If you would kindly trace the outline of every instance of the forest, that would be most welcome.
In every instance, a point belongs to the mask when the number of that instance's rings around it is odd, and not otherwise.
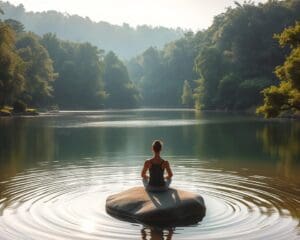
[[[229,8],[223,13],[215,17],[212,25],[207,29],[196,33],[186,32],[180,39],[171,41],[162,48],[153,45],[137,56],[125,61],[115,53],[115,49],[104,50],[95,45],[91,37],[90,42],[80,42],[61,39],[43,24],[44,34],[28,32],[22,22],[11,18],[0,21],[0,106],[13,105],[16,101],[23,102],[29,106],[40,108],[54,106],[63,109],[89,109],[151,107],[185,107],[205,110],[254,111],[267,117],[275,117],[283,113],[293,114],[300,110],[300,22],[300,2],[296,0],[281,1],[271,0],[266,3],[257,5],[252,2],[236,3],[235,8]],[[95,31],[98,38],[105,37]],[[0,5],[5,17],[4,6]],[[80,18],[79,22],[88,21]],[[50,12],[42,14],[51,16]],[[86,35],[88,41],[90,35]]]
[[[22,4],[15,6],[7,2],[0,1],[0,5],[4,12],[4,15],[0,16],[0,19],[14,19],[22,23],[27,31],[31,31],[41,36],[49,32],[54,33],[61,39],[79,42],[88,42],[106,51],[112,50],[119,56],[124,59],[128,59],[141,53],[150,46],[162,47],[168,42],[178,39],[183,36],[183,30],[179,28],[175,29],[171,29],[164,27],[153,27],[145,25],[140,25],[135,28],[126,23],[121,26],[111,24],[103,21],[95,22],[87,17],[83,17],[76,15],[71,15],[67,13],[61,13],[56,11],[36,12],[27,12]]]
[[[104,104],[108,107],[116,105],[116,101],[121,104],[117,107],[134,107],[137,103],[139,96],[138,91],[130,80],[125,66],[113,52],[106,53],[89,43],[75,43],[58,39],[55,35],[50,33],[40,37],[31,32],[24,32],[24,27],[20,22],[13,20],[6,20],[0,24],[1,38],[1,49],[0,47],[1,65],[0,106],[15,104],[14,101],[26,103],[26,105],[42,108],[49,106],[57,106],[64,109],[92,109],[103,108]]]
[[[183,106],[209,110],[230,110],[241,111],[250,110],[254,112],[256,107],[263,104],[257,112],[269,117],[277,116],[282,112],[287,111],[294,112],[299,110],[299,89],[294,82],[299,81],[299,49],[299,43],[300,33],[299,28],[300,12],[300,2],[296,0],[288,0],[284,1],[270,1],[256,5],[250,1],[243,4],[236,3],[236,8],[228,8],[227,11],[215,17],[213,23],[208,29],[195,33],[189,32],[182,38],[167,44],[162,50],[150,47],[142,54],[130,60],[127,64],[131,78],[141,91],[143,97],[142,105],[149,106],[155,106],[178,107]]]

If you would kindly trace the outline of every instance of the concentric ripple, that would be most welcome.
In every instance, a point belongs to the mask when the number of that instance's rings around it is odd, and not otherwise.
[[[291,194],[287,185],[273,179],[264,178],[257,176],[242,176],[237,173],[226,172],[209,168],[209,164],[203,162],[195,168],[196,159],[184,159],[185,166],[181,166],[181,160],[176,160],[174,166],[175,176],[173,186],[202,194],[207,205],[207,213],[202,222],[196,225],[171,229],[156,229],[146,226],[124,222],[113,218],[105,213],[105,200],[108,195],[140,184],[139,175],[140,168],[136,160],[129,164],[115,164],[122,161],[114,161],[110,164],[101,164],[101,158],[87,161],[83,161],[76,165],[70,165],[50,164],[24,172],[5,182],[1,182],[0,217],[0,239],[148,239],[165,236],[174,239],[299,239],[299,196]]]

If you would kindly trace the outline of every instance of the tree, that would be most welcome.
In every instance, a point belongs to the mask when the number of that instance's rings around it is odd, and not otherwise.
[[[237,101],[237,93],[239,89],[239,78],[231,73],[231,74],[224,76],[220,81],[218,85],[216,101],[216,104],[219,106],[223,109],[234,109]]]
[[[182,101],[182,103],[184,106],[191,107],[193,106],[193,94],[192,89],[188,81],[186,79],[184,82],[183,88],[183,92],[181,97]]]
[[[140,55],[133,59],[127,64],[130,74],[140,90],[143,98],[142,103],[143,106],[158,107],[177,107],[182,106],[181,95],[182,97],[182,90],[185,80],[189,81],[193,89],[194,85],[193,80],[197,78],[197,73],[193,70],[194,60],[198,53],[198,38],[202,37],[201,33],[194,35],[193,33],[189,32],[182,38],[176,41],[168,43],[164,48],[160,50],[154,47],[150,47]]]
[[[31,105],[38,106],[45,106],[52,95],[53,89],[52,85],[56,77],[54,71],[52,62],[47,51],[39,42],[39,38],[35,34],[31,33],[22,33],[16,43],[17,51],[19,55],[25,63],[25,88],[24,97],[26,102]]]
[[[179,40],[170,43],[165,46],[161,53],[162,57],[163,69],[163,78],[161,84],[162,89],[169,89],[163,92],[168,93],[164,100],[166,106],[171,106],[176,107],[181,105],[182,88],[186,79],[189,83],[193,84],[193,80],[197,78],[197,75],[193,68],[194,60],[198,53],[196,46],[196,36],[191,32],[187,32],[184,37]]]
[[[17,34],[24,32],[25,27],[24,26],[22,23],[16,20],[12,19],[7,19],[3,22],[5,23],[11,27]]]
[[[19,96],[24,89],[25,84],[24,73],[24,64],[22,60],[16,52],[14,44],[15,44],[15,36],[14,31],[6,24],[0,21],[0,107],[6,104],[12,104],[15,99]]]
[[[154,46],[161,48],[168,42],[176,40],[183,36],[183,30],[179,29],[172,29],[159,26],[155,27],[144,25],[133,27],[123,23],[123,26],[115,25],[103,21],[95,22],[88,18],[59,12],[55,11],[31,12],[27,12],[22,4],[17,6],[13,5],[7,1],[1,1],[1,6],[5,12],[4,18],[9,18],[17,20],[23,23],[27,30],[31,31],[41,36],[50,32],[56,34],[59,38],[75,42],[89,42],[93,45],[105,50],[105,51],[114,50],[120,57],[128,59],[133,57],[142,52],[150,46]]]
[[[105,89],[108,95],[106,102],[107,107],[116,108],[125,108],[136,107],[140,98],[139,93],[133,82],[129,79],[129,75],[126,67],[118,58],[113,52],[110,52],[105,56],[104,61],[105,68],[104,75]]]
[[[59,106],[60,108],[69,109],[94,109],[103,108],[104,100],[106,96],[104,89],[103,74],[104,74],[103,51],[94,46],[89,43],[83,43],[81,44],[68,41],[63,41],[57,38],[55,34],[44,34],[40,42],[47,48],[50,56],[53,60],[55,70],[58,74],[58,78],[54,83],[54,95],[55,101]]]
[[[204,95],[204,80],[202,77],[201,79],[195,80],[196,87],[195,87],[193,96],[195,104],[195,108],[196,110],[200,110],[204,108],[204,104],[202,103],[202,99]]]
[[[209,109],[240,110],[252,109],[261,103],[262,99],[260,92],[265,88],[276,83],[276,77],[273,73],[275,67],[282,63],[287,53],[287,48],[279,48],[277,42],[273,37],[274,33],[279,33],[287,26],[291,25],[294,21],[300,18],[300,0],[287,0],[277,1],[256,4],[252,1],[246,1],[242,4],[237,3],[235,8],[230,7],[223,13],[215,17],[212,25],[207,29],[194,34],[187,33],[180,39],[166,44],[164,48],[160,50],[154,47],[149,48],[127,64],[130,74],[142,93],[142,106],[159,106],[176,107],[181,105],[182,88],[185,80],[188,80],[193,91],[196,108]]]
[[[201,77],[202,81],[197,83],[203,85],[199,88],[203,88],[203,91],[198,93],[202,94],[197,97],[201,102],[202,108],[210,109],[216,107],[217,93],[218,86],[219,82],[222,77],[222,57],[221,53],[217,48],[213,47],[204,48],[199,56],[195,60],[195,67],[196,71]]]
[[[280,34],[275,36],[279,41],[280,45],[283,47],[289,45],[291,49],[291,53],[286,59],[283,65],[276,67],[275,72],[280,81],[279,86],[272,86],[263,90],[264,100],[264,104],[257,109],[257,113],[265,114],[263,115],[268,118],[272,117],[276,117],[283,113],[287,111],[294,113],[300,110],[300,22],[297,22],[295,26],[290,27],[286,29]]]
[[[204,38],[198,38],[201,46],[195,61],[195,69],[201,80],[196,82],[196,105],[206,109],[215,109],[242,110],[257,106],[263,98],[258,93],[266,87],[276,83],[276,77],[273,73],[274,68],[283,62],[284,58],[287,53],[287,48],[279,48],[277,42],[273,37],[274,33],[279,33],[287,26],[291,25],[294,21],[300,18],[300,2],[297,0],[287,0],[285,1],[269,1],[264,4],[260,4],[256,5],[252,2],[244,2],[244,4],[236,4],[236,8],[228,8],[226,12],[216,16],[212,25],[205,31]]]

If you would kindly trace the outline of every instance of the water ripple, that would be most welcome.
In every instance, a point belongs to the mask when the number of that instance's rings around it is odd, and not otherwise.
[[[199,193],[204,197],[207,207],[207,214],[201,223],[191,226],[172,229],[153,229],[147,226],[120,221],[109,216],[105,211],[105,200],[108,195],[140,184],[139,175],[140,168],[134,165],[126,166],[118,164],[102,165],[99,161],[91,159],[87,162],[76,165],[55,165],[50,167],[46,165],[39,168],[29,170],[16,176],[8,181],[1,183],[2,187],[0,203],[0,231],[1,239],[63,239],[149,239],[147,235],[158,236],[164,236],[173,235],[173,239],[299,239],[299,220],[295,214],[299,212],[299,196],[292,195],[285,185],[272,179],[264,178],[257,176],[243,176],[229,172],[224,172],[220,169],[208,169],[203,161],[203,166],[193,167],[194,159],[184,159],[182,163],[178,160],[174,168],[175,176],[173,184],[176,187]],[[183,163],[188,164],[183,168]]]

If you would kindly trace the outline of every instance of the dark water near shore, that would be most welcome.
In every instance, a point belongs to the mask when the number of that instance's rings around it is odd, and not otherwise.
[[[200,113],[184,110],[146,110],[85,112],[65,112],[37,117],[13,118],[0,118],[0,239],[239,239],[300,239],[300,122],[287,120],[264,120],[251,116],[223,113]],[[164,143],[163,157],[170,161],[174,173],[173,186],[198,193],[203,196],[207,206],[207,215],[198,225],[168,229],[156,229],[146,226],[119,221],[106,214],[105,209],[105,200],[108,195],[141,184],[140,171],[145,159],[151,156],[151,143],[153,139],[162,139]]]

